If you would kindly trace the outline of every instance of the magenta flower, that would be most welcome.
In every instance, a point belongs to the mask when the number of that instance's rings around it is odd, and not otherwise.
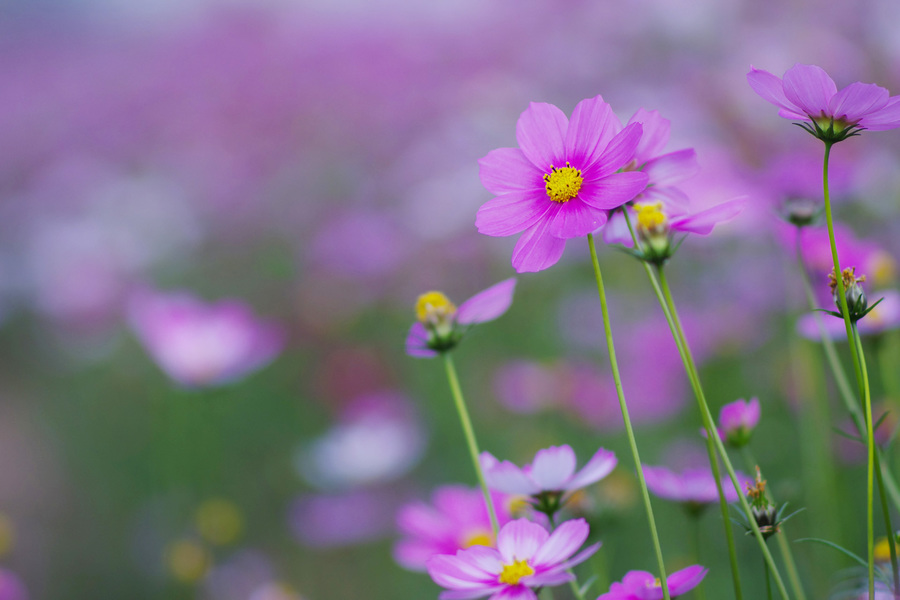
[[[285,333],[279,326],[256,317],[249,306],[238,300],[227,300],[214,304],[206,304],[191,294],[184,292],[167,294],[151,292],[144,292],[135,296],[129,306],[130,322],[139,339],[156,362],[167,375],[182,385],[194,387],[224,384],[240,378],[270,362],[284,347]]]
[[[804,128],[827,143],[837,142],[853,135],[860,130],[868,129],[878,131],[900,127],[900,96],[891,97],[888,90],[874,84],[854,83],[838,91],[834,82],[822,68],[811,65],[797,64],[784,74],[783,80],[766,71],[752,67],[747,76],[749,85],[764,99],[780,108],[779,116],[789,119],[798,119],[807,123]]]
[[[475,546],[494,546],[495,542],[489,515],[481,489],[455,485],[439,487],[432,495],[431,505],[421,501],[414,501],[403,506],[397,514],[397,527],[403,537],[394,545],[394,558],[402,566],[411,570],[425,571],[428,558],[440,554],[453,555],[459,550]],[[492,493],[498,519],[501,526],[510,520],[510,501],[506,496]]]
[[[600,448],[582,469],[576,473],[576,456],[571,447],[566,445],[538,450],[532,463],[521,468],[508,461],[500,461],[488,452],[482,452],[481,463],[488,486],[495,490],[511,494],[536,495],[547,492],[571,492],[592,484],[607,476],[616,467],[617,459],[612,451]]]
[[[699,511],[707,505],[718,501],[718,493],[715,480],[709,468],[686,469],[681,475],[665,467],[644,465],[643,469],[647,486],[649,490],[659,497],[683,503],[690,511]],[[723,491],[728,502],[733,502],[738,499],[737,494],[731,481],[728,477],[722,477],[722,483]],[[741,488],[744,489],[747,483],[752,483],[752,479],[738,472],[737,475]]]
[[[477,214],[476,226],[481,233],[493,236],[507,236],[523,232],[513,251],[512,263],[517,272],[531,272],[543,270],[558,262],[564,250],[566,239],[588,235],[606,223],[609,211],[631,200],[646,187],[649,177],[641,172],[616,172],[632,161],[641,139],[642,126],[635,122],[622,129],[608,104],[599,96],[581,101],[575,108],[570,121],[555,105],[532,102],[517,121],[516,136],[520,147],[495,149],[479,161],[482,184],[497,197],[482,205]]]
[[[739,447],[746,445],[750,440],[752,433],[760,418],[760,404],[758,399],[754,397],[749,402],[741,399],[722,407],[719,414],[720,437],[732,446]]]
[[[643,571],[631,571],[626,574],[621,583],[613,583],[609,592],[599,596],[597,600],[662,600],[664,596],[659,579],[651,573]],[[669,575],[666,580],[671,599],[682,595],[698,586],[709,570],[699,565],[693,565]]]
[[[510,308],[517,280],[510,278],[484,290],[462,303],[458,309],[443,293],[435,291],[427,292],[419,297],[416,304],[416,313],[419,320],[411,326],[406,339],[406,351],[408,355],[420,358],[430,358],[453,348],[462,338],[469,326],[490,321],[501,316]]]
[[[597,543],[575,554],[587,538],[590,529],[584,519],[565,521],[551,533],[539,525],[523,518],[506,524],[499,532],[497,548],[478,546],[459,551],[454,555],[438,555],[428,559],[427,568],[433,580],[448,589],[438,597],[442,600],[455,600],[472,599],[490,596],[490,600],[538,600],[533,588],[558,585],[570,581],[575,577],[565,571],[590,557],[600,547]]]

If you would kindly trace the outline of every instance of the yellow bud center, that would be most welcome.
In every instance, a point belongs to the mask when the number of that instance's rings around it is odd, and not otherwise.
[[[494,543],[492,534],[489,531],[479,530],[471,531],[465,536],[462,547],[467,548],[478,545],[479,546],[485,546],[492,547]]]
[[[559,203],[564,203],[575,197],[579,192],[583,183],[583,179],[581,171],[570,166],[568,162],[564,168],[557,168],[551,165],[551,172],[543,177],[546,184],[546,190],[547,194],[552,201]]]
[[[874,546],[874,559],[879,562],[886,562],[890,560],[890,543],[887,537],[881,537]]]
[[[534,569],[529,565],[526,560],[519,560],[510,565],[505,565],[502,572],[499,577],[499,582],[511,585],[517,585],[521,578],[532,575],[535,573]]]
[[[662,203],[658,201],[652,202],[634,203],[633,208],[637,216],[639,227],[648,231],[652,231],[666,225],[666,217],[662,210]]]
[[[428,321],[440,321],[445,320],[454,315],[456,311],[456,307],[443,293],[435,291],[431,291],[420,295],[416,303],[415,309],[418,320],[424,323]]]

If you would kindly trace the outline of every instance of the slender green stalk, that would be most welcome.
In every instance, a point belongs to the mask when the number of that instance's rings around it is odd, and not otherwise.
[[[860,354],[862,349],[854,342],[854,325],[850,319],[841,269],[835,240],[828,179],[829,160],[832,142],[825,142],[825,150],[823,164],[823,191],[826,219],[835,273],[838,301],[845,325],[847,338],[851,348],[851,354],[861,400],[866,406],[867,417],[866,428],[868,432],[867,489],[867,515],[869,578],[868,586],[869,592],[869,600],[874,600],[874,546],[873,523],[874,448],[873,434],[871,424],[871,412],[870,401],[865,400],[868,396],[868,382]]]
[[[764,575],[766,583],[767,599],[772,600],[771,579],[769,572],[768,564],[764,559],[763,563],[764,569]]]
[[[569,581],[570,587],[574,596],[578,600],[585,600],[584,596],[581,592],[577,579],[572,569],[568,569],[567,572],[573,576],[573,579]]]
[[[719,434],[713,425],[712,431],[707,427],[706,445],[711,468],[716,485],[729,554],[734,591],[736,600],[742,600],[742,589],[731,520],[728,507],[728,503],[723,490],[718,460],[716,457],[714,443],[710,437]],[[661,289],[652,269],[646,261],[641,261],[667,322],[691,384],[700,409],[702,419],[702,404],[703,391],[698,377],[692,376],[691,362],[685,350],[684,342],[679,335],[673,319]],[[638,247],[638,240],[631,223],[627,209],[623,209],[627,225],[636,248]]]
[[[866,363],[861,340],[855,322],[852,327],[853,342],[858,353],[861,372],[861,381],[863,385],[863,393],[865,416],[867,427],[867,532],[869,580],[869,596],[874,599],[874,464],[875,460],[874,431],[872,416],[871,400]]]
[[[477,477],[483,493],[488,510],[495,540],[499,531],[499,526],[491,495],[486,483],[480,463],[480,455],[474,432],[461,390],[455,367],[449,352],[443,352],[442,355],[448,380],[457,411],[459,415],[469,451]]]
[[[887,534],[892,571],[893,579],[893,592],[895,598],[900,597],[900,567],[898,567],[898,561],[895,536],[890,516],[890,510],[884,486],[881,467],[881,462],[876,452],[875,457],[876,464],[875,471],[878,486],[881,506]]]
[[[605,291],[592,233],[587,236],[599,296],[610,363],[620,407],[641,490],[642,498],[646,511],[660,574],[660,583],[665,600],[670,600],[666,571],[660,543],[652,507],[636,442],[624,395],[621,379],[619,372],[610,323]]]
[[[700,514],[693,514],[689,524],[691,529],[692,551],[695,564],[703,564],[700,556],[701,540]],[[695,594],[696,600],[705,600],[706,596],[704,586],[697,586]]]
[[[707,435],[708,439],[712,439],[735,489],[742,508],[747,518],[765,560],[774,578],[780,594],[784,600],[790,599],[779,571],[760,531],[730,460],[722,442],[715,429],[714,420],[704,396],[701,394],[699,403],[704,424],[708,432],[716,432]],[[660,267],[657,271],[661,288],[678,335],[681,340],[689,364],[688,375],[699,383],[699,376],[688,344],[669,288],[664,269]]]

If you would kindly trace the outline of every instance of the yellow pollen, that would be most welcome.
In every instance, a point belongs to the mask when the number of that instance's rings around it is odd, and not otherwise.
[[[510,565],[505,565],[502,572],[499,577],[499,582],[511,585],[518,585],[520,579],[527,576],[533,575],[535,572],[533,568],[528,564],[526,560],[519,560]]]
[[[494,545],[493,541],[493,537],[490,532],[477,530],[469,533],[464,539],[462,547],[467,548],[478,545],[479,546],[484,546],[491,547]]]
[[[419,296],[415,305],[415,309],[418,320],[424,323],[430,319],[443,319],[452,316],[456,311],[456,307],[443,293],[435,291],[431,291]]]
[[[661,588],[661,582],[660,578],[655,578],[654,582],[652,583],[651,587],[657,588]]]
[[[583,183],[583,179],[581,171],[570,166],[568,162],[564,168],[557,168],[551,165],[551,173],[543,175],[543,178],[546,183],[546,193],[553,202],[564,203],[575,197],[579,192]]]
[[[633,210],[637,213],[638,226],[646,230],[652,230],[658,228],[666,223],[666,217],[662,210],[662,203],[658,201],[654,202],[634,203]]]

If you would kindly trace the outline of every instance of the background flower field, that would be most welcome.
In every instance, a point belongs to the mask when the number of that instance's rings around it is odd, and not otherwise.
[[[759,398],[761,418],[750,445],[775,496],[801,512],[784,527],[789,538],[824,537],[865,556],[865,446],[834,432],[852,430],[811,328],[795,256],[795,231],[780,215],[805,201],[821,204],[821,143],[784,120],[746,84],[750,64],[779,75],[796,63],[821,64],[839,85],[872,81],[900,94],[900,6],[888,0],[857,3],[709,0],[429,2],[146,2],[18,0],[0,10],[0,600],[108,598],[279,600],[350,598],[436,598],[440,590],[425,573],[403,569],[394,558],[398,510],[448,484],[477,485],[440,364],[406,356],[404,341],[419,293],[440,289],[457,303],[510,276],[513,240],[477,234],[476,210],[493,196],[479,181],[478,161],[494,148],[515,146],[515,122],[531,101],[552,102],[568,114],[579,101],[601,94],[623,120],[642,107],[671,120],[669,151],[693,146],[702,170],[680,186],[701,210],[743,195],[745,210],[710,236],[687,239],[670,268],[675,296],[714,412],[739,398]],[[595,598],[631,569],[656,570],[613,385],[586,243],[571,239],[560,263],[547,271],[518,275],[513,305],[501,319],[474,328],[454,355],[482,450],[523,465],[541,448],[571,444],[582,464],[602,446],[620,457],[615,471],[577,496],[569,512],[586,519],[600,548],[577,572],[598,575],[589,596]],[[894,431],[900,394],[897,281],[900,138],[893,132],[872,132],[834,147],[831,177],[842,263],[866,274],[869,299],[887,298],[864,332],[877,417],[887,411],[881,443]],[[625,389],[644,463],[682,471],[707,464],[700,422],[674,343],[637,260],[599,244]],[[730,593],[731,580],[717,508],[692,518],[677,504],[653,497],[669,570],[700,563],[710,569],[703,584],[708,598]],[[833,549],[802,542],[791,544],[811,599],[858,593],[864,584],[857,564]],[[821,306],[832,308],[826,281],[831,259],[823,226],[804,230],[801,242]],[[753,541],[738,528],[738,553],[748,598],[763,598],[762,564]]]

